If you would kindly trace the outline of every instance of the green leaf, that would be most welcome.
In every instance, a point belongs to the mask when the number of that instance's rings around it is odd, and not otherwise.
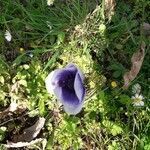
[[[22,66],[24,67],[23,68],[26,70],[30,68],[30,66],[26,64]]]
[[[57,51],[48,62],[43,70],[44,72],[49,66],[53,66],[51,65],[56,62],[56,60],[60,54],[60,53],[61,52]]]
[[[0,66],[1,64],[3,68],[10,68],[8,64],[4,61],[2,57],[0,55]],[[2,69],[2,68],[1,67],[1,69]],[[2,72],[3,72],[3,71],[2,70]]]
[[[104,91],[100,91],[99,96],[98,94],[99,99],[104,100],[105,100],[105,95]]]
[[[22,62],[23,58],[24,57],[26,53],[24,53],[20,55],[13,61],[14,66],[17,65],[18,65]]]
[[[106,26],[104,24],[100,24],[99,29],[99,30],[102,34],[106,29]]]
[[[108,67],[110,70],[119,70],[121,68],[118,66],[119,65],[115,63],[111,65]]]
[[[21,80],[23,79],[19,80],[19,84],[25,86],[23,87],[27,87],[27,81],[25,80]]]
[[[124,71],[125,69],[123,65],[117,62],[112,62],[113,64],[108,67],[110,70],[119,71]]]
[[[3,76],[0,76],[0,82],[3,86],[5,81]]]
[[[114,124],[112,127],[111,132],[113,136],[115,136],[122,133],[123,131],[123,129],[118,125]]]
[[[115,141],[114,142],[113,140],[111,145],[108,145],[108,150],[121,150],[120,144]]]
[[[121,72],[120,71],[117,71],[113,72],[113,77],[116,78],[120,77],[121,76]]]
[[[38,104],[39,112],[41,116],[44,116],[45,112],[45,107],[44,100],[42,99],[40,99]]]
[[[65,37],[65,33],[64,32],[60,32],[58,35],[57,45],[58,44],[60,44],[64,42]]]
[[[0,128],[0,141],[2,141],[5,137],[5,135],[7,128],[3,126],[1,127]]]
[[[46,150],[52,150],[53,142],[54,138],[54,134],[52,133],[49,137],[48,142],[47,140]]]
[[[116,48],[120,50],[121,49],[123,48],[123,45],[119,44],[116,44]]]
[[[130,97],[126,95],[120,95],[120,102],[123,104],[131,104],[131,102],[132,102]]]

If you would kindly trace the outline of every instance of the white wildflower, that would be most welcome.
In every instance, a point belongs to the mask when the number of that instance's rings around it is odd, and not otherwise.
[[[53,5],[54,1],[55,0],[47,0],[47,5],[49,6]]]
[[[33,53],[31,53],[28,55],[32,58],[34,56]]]
[[[137,94],[135,93],[139,94],[141,92],[141,88],[140,84],[136,83],[136,84],[132,86],[132,93]]]
[[[12,38],[11,33],[7,30],[6,29],[5,35],[5,39],[9,42],[10,42]]]
[[[136,96],[132,96],[133,104],[133,106],[144,106],[144,102],[143,101],[144,97],[142,95],[136,94],[134,95]]]

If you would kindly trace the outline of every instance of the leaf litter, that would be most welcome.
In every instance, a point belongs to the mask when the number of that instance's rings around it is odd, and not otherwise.
[[[35,139],[38,135],[43,127],[45,123],[45,118],[41,117],[31,126],[23,130],[22,134],[18,134],[18,133],[17,129],[9,127],[13,124],[15,125],[17,123],[13,121],[19,120],[18,121],[23,119],[23,123],[21,124],[20,125],[20,130],[22,125],[24,126],[25,121],[26,123],[26,119],[24,118],[27,114],[25,112],[27,108],[26,105],[18,104],[15,102],[11,102],[11,103],[8,108],[0,112],[0,126],[4,126],[2,125],[8,126],[8,130],[7,128],[8,133],[11,137],[7,139],[7,144],[5,144],[3,145],[7,148],[11,148],[13,147],[15,148],[20,147],[31,146],[38,143],[44,143],[42,142],[46,140],[43,138],[39,138]],[[18,117],[15,117],[16,116]]]
[[[142,42],[142,43],[139,50],[135,52],[132,56],[131,61],[132,65],[130,71],[125,73],[123,77],[124,81],[124,83],[123,88],[126,89],[128,88],[131,82],[132,81],[136,78],[140,70],[144,59],[145,53],[145,42]]]
[[[14,139],[13,143],[12,141],[7,141],[7,144],[3,145],[8,148],[13,147],[23,147],[32,145],[36,143],[38,143],[44,140],[43,138],[35,139],[40,132],[41,130],[44,126],[45,122],[45,118],[41,117],[36,121],[36,123],[35,124],[23,130],[23,133],[19,135],[14,135]]]
[[[141,27],[141,31],[142,31],[144,35],[149,36],[150,36],[150,24],[148,23],[146,23],[144,22]]]
[[[13,115],[11,114],[18,112],[16,113],[21,113],[25,111],[26,109],[27,108],[22,105],[19,105],[15,102],[11,102],[11,103],[8,108],[7,108],[3,111],[0,112],[0,119],[3,119],[7,117],[8,116]]]
[[[105,13],[106,17],[108,17],[109,22],[110,21],[115,12],[115,8],[116,4],[115,0],[105,0],[105,4],[104,5],[105,9]]]

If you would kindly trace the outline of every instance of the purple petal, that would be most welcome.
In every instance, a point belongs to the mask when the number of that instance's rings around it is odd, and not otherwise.
[[[78,72],[83,83],[84,79],[84,76],[81,70],[78,68]]]
[[[57,97],[60,102],[62,102],[62,95],[61,97],[62,93],[62,87],[57,87],[53,90],[56,97]]]
[[[54,91],[55,95],[58,99],[63,105],[64,109],[66,113],[74,115],[80,112],[83,106],[84,101],[80,102],[75,93],[69,89],[65,88],[57,87]]]
[[[63,87],[62,89],[62,93],[61,98],[63,102],[63,104],[68,103],[66,104],[73,105],[77,105],[79,102],[79,100],[77,96],[76,95],[75,91],[67,87]]]
[[[75,91],[68,88],[62,88],[62,94],[60,98],[61,98],[61,101],[64,107],[65,111],[69,114],[76,114],[80,112],[83,106],[83,102],[80,102],[80,101],[76,95]]]
[[[73,76],[74,79],[75,75],[75,72],[70,70],[64,69],[58,69],[54,71],[53,71],[47,76],[45,80],[46,88],[49,93],[53,93],[53,92],[55,88],[63,86],[63,82],[67,80],[69,76]]]
[[[73,73],[77,73],[78,72],[82,80],[83,83],[84,77],[84,76],[81,70],[78,68],[72,63],[71,63],[66,66],[67,71],[69,69],[73,71],[75,72]]]
[[[80,104],[79,102],[78,105],[67,105],[69,104],[64,105],[64,109],[66,113],[73,115],[75,115],[79,113],[82,109],[84,102],[83,104],[83,100]]]
[[[66,81],[67,83],[68,79],[72,78],[70,79],[74,80],[75,74],[74,70],[61,69],[57,69],[54,73],[52,79],[51,78],[51,83],[56,87],[61,86],[59,87],[63,87]]]
[[[82,81],[81,77],[80,76],[78,72],[75,77],[74,86],[74,88],[76,95],[78,98],[80,102],[84,99],[85,91]]]
[[[73,70],[77,70],[77,68],[73,63],[69,63],[65,68],[72,69]]]

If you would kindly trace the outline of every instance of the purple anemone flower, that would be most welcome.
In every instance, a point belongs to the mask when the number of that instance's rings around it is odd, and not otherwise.
[[[78,68],[73,64],[68,64],[65,68],[59,69],[57,69],[51,72],[47,77],[45,81],[46,85],[46,87],[49,93],[53,93],[58,99],[62,104],[66,113],[75,115],[76,114],[80,112],[83,106],[85,94],[85,89],[83,83],[84,77],[82,73],[79,68]]]

